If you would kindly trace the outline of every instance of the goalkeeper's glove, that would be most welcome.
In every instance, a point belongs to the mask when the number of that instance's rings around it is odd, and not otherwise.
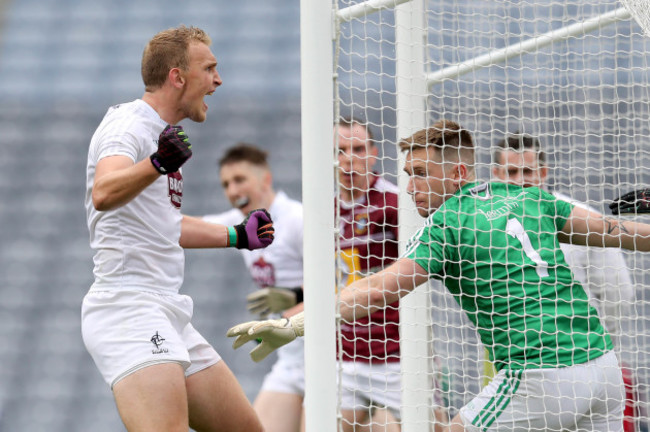
[[[650,189],[646,188],[629,192],[615,199],[609,206],[614,215],[634,213],[650,213]]]
[[[228,227],[228,235],[229,237],[228,246],[233,246],[239,249],[245,249],[252,250],[266,247],[272,243],[274,239],[274,232],[273,223],[270,214],[264,209],[251,210],[246,218],[241,224],[232,227]]]
[[[252,314],[256,314],[263,318],[272,313],[278,313],[290,308],[303,301],[303,295],[302,288],[291,288],[269,287],[255,291],[247,296],[247,308]]]
[[[159,136],[158,143],[158,151],[154,153],[150,156],[150,160],[157,171],[161,174],[166,174],[176,172],[192,155],[191,145],[186,134],[181,126],[175,126],[167,125]]]
[[[275,350],[280,347],[292,341],[299,336],[304,336],[304,313],[302,312],[290,318],[284,318],[275,320],[257,321],[253,321],[240,324],[229,329],[227,333],[227,337],[237,337],[233,344],[233,348],[236,349],[248,342],[257,339],[261,339],[261,343],[249,353],[253,361],[258,362],[262,360]]]

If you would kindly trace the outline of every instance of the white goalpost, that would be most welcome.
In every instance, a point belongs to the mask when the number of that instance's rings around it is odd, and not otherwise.
[[[650,184],[650,76],[647,54],[650,42],[628,10],[614,0],[445,1],[441,0],[301,0],[302,164],[305,219],[306,405],[307,431],[347,430],[342,417],[345,392],[364,400],[365,393],[382,392],[382,388],[354,389],[342,384],[343,362],[336,344],[341,342],[335,288],[341,270],[337,254],[341,254],[342,222],[337,208],[337,149],[333,144],[332,125],[350,117],[366,123],[380,152],[372,170],[399,188],[398,214],[400,254],[410,236],[423,224],[408,195],[402,155],[396,147],[397,141],[443,117],[461,123],[476,139],[478,178],[491,180],[494,144],[511,134],[522,133],[539,138],[546,155],[550,175],[546,187],[607,213],[607,201],[627,191]],[[440,404],[451,417],[480,390],[486,374],[475,330],[442,285],[436,282],[419,287],[400,302],[400,314],[401,418],[388,423],[406,432],[436,430],[434,406]],[[649,258],[641,254],[624,253],[635,299],[604,299],[620,303],[617,309],[625,311],[616,324],[615,347],[624,367],[631,373],[626,426],[639,430],[650,423],[648,406],[650,379],[650,298],[646,292]],[[609,271],[608,263],[592,258],[582,266]],[[591,276],[595,289],[615,291],[617,287]],[[359,368],[382,361],[365,358],[359,360]],[[370,192],[364,192],[358,202],[370,199]],[[351,242],[366,240],[362,232]]]
[[[331,359],[325,362],[305,361],[306,392],[305,397],[306,429],[312,431],[336,431],[337,414],[336,355],[334,331],[335,325],[335,305],[334,290],[335,282],[334,253],[334,223],[333,164],[331,138],[333,117],[332,78],[331,19],[327,19],[332,13],[331,3],[324,1],[301,0],[301,19],[302,155],[304,226],[304,287],[330,286],[332,290],[305,289],[305,332],[311,336],[305,338],[305,359]]]

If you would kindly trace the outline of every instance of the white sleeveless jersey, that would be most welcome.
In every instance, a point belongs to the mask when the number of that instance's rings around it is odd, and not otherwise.
[[[95,282],[90,290],[141,290],[177,293],[182,283],[184,274],[184,252],[179,243],[182,216],[180,212],[183,184],[181,171],[162,176],[130,202],[116,209],[101,212],[96,210],[92,203],[92,189],[96,165],[102,158],[119,155],[128,157],[136,163],[149,157],[158,147],[158,138],[166,124],[152,107],[141,99],[132,102],[114,106],[110,108],[91,139],[87,164],[87,182],[85,202],[91,247],[95,250],[94,263]]]
[[[287,197],[286,193],[278,192],[272,204],[268,210],[272,218],[275,231],[275,237],[273,243],[268,247],[251,251],[244,249],[240,250],[251,276],[259,288],[270,287],[279,287],[290,288],[301,287],[303,283],[303,221],[302,204]],[[298,338],[294,341],[278,349],[278,359],[284,365],[296,366],[304,364],[304,343],[303,338]],[[203,219],[209,222],[226,225],[233,225],[241,223],[246,216],[239,210],[233,209],[223,213],[203,216]]]

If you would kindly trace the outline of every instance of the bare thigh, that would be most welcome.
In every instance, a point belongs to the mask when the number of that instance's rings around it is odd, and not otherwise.
[[[371,424],[369,428],[365,429],[357,429],[357,431],[362,431],[366,430],[369,432],[377,432],[375,431],[384,432],[400,432],[401,430],[400,421],[395,418],[391,411],[387,409],[382,408],[380,409],[375,409],[372,416],[371,420]]]
[[[400,423],[389,410],[382,408],[373,409],[372,417],[370,417],[368,410],[342,410],[341,415],[343,418],[342,426],[343,432],[400,432],[401,428]]]
[[[188,410],[184,371],[179,363],[163,363],[143,368],[134,373],[127,376],[114,385],[113,391],[119,413],[126,427],[129,432],[164,432],[188,431]]]
[[[301,427],[301,420],[303,412],[303,398],[299,395],[295,394],[265,391],[261,391],[257,397],[253,405],[264,427],[264,432],[299,432]]]
[[[342,425],[343,432],[400,432],[401,428],[400,423],[391,412],[392,411],[382,408],[373,409],[372,417],[369,416],[368,410],[341,410],[343,420]]]
[[[356,427],[357,431],[363,425],[367,425],[370,419],[369,416],[369,410],[365,409],[360,410],[341,410],[342,422],[342,432],[354,432]]]
[[[215,432],[219,431],[230,432],[261,432],[263,429],[257,416],[240,385],[223,360],[186,378],[189,410],[189,425],[198,432]]]

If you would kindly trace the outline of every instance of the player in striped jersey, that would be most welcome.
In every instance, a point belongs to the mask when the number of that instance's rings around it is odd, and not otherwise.
[[[340,314],[345,318],[367,314],[368,306],[384,307],[431,278],[441,279],[475,326],[498,371],[493,380],[453,418],[449,431],[515,431],[548,430],[623,431],[623,381],[611,339],[581,284],[574,279],[559,246],[560,242],[650,251],[650,225],[613,219],[561,200],[540,189],[476,181],[474,171],[474,147],[471,134],[453,122],[444,120],[401,141],[399,146],[406,154],[405,170],[410,177],[408,190],[426,223],[412,238],[404,255],[389,267],[369,277],[356,281],[341,293]],[[289,319],[240,324],[229,331],[229,336],[238,336],[237,346],[259,336],[269,346],[279,346],[304,334],[304,315],[299,314]]]
[[[378,150],[369,127],[357,119],[341,119],[334,128],[334,142],[338,147],[338,178],[340,187],[337,202],[339,213],[339,282],[342,287],[379,270],[395,261],[398,255],[397,187],[372,171],[377,159]],[[399,431],[401,393],[399,337],[399,303],[395,302],[383,310],[355,321],[343,319],[340,324],[341,333],[340,344],[342,362],[341,383],[341,405],[342,425],[345,432],[359,431],[372,426],[372,430]]]

